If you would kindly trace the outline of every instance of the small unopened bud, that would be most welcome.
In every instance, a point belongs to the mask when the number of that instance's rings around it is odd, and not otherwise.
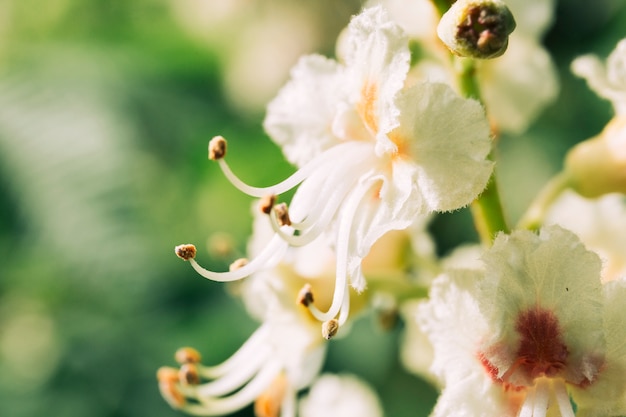
[[[217,136],[209,141],[208,150],[209,153],[208,156],[210,160],[217,160],[221,159],[226,155],[227,143],[225,139],[221,136]]]
[[[297,299],[297,303],[308,307],[308,306],[314,302],[314,296],[313,298],[312,288],[310,284],[305,284],[303,288],[299,291]]]
[[[177,350],[175,354],[175,358],[176,362],[180,364],[195,363],[201,363],[201,356],[199,352],[195,349],[190,347],[182,347]]]
[[[287,226],[291,225],[291,221],[289,215],[288,207],[286,203],[281,203],[274,206],[273,209],[275,213],[277,219],[280,226],[289,225]]]
[[[178,373],[179,382],[183,385],[196,385],[200,383],[200,378],[197,365],[196,363],[184,363],[181,367]]]
[[[274,207],[276,200],[276,195],[272,194],[270,194],[261,198],[259,202],[259,209],[265,214],[270,214],[273,207]]]
[[[177,386],[178,378],[178,370],[170,367],[161,367],[157,372],[157,379],[160,392],[164,399],[174,408],[180,408],[184,406],[186,402],[186,398],[180,391]]]
[[[508,44],[508,38],[515,28],[516,24],[513,16],[505,3],[500,0],[457,0],[442,17],[436,29],[439,37],[453,53],[460,56],[483,59],[488,59],[498,57],[506,51]]]
[[[244,258],[240,258],[231,263],[229,267],[229,271],[232,272],[239,269],[248,264],[248,259]]]
[[[327,321],[322,324],[322,334],[324,338],[328,340],[335,336],[337,333],[339,329],[339,324],[337,319],[332,319]]]
[[[565,161],[565,171],[569,181],[569,185],[578,193],[584,197],[595,198],[612,192],[626,193],[626,117],[613,119],[598,136],[579,143],[568,152]]]
[[[183,244],[175,247],[175,252],[178,257],[182,259],[187,261],[191,259],[195,258],[197,252],[196,247],[192,244]]]

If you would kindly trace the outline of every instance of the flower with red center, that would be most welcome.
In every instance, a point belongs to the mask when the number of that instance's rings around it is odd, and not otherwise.
[[[420,307],[417,319],[434,347],[434,358],[431,369],[445,387],[434,411],[434,416],[501,416],[542,417],[554,415],[574,416],[574,408],[581,415],[617,415],[626,412],[624,371],[626,367],[626,346],[623,342],[625,308],[617,297],[626,295],[624,281],[613,282],[603,288],[600,279],[601,262],[596,254],[587,250],[574,234],[557,226],[541,229],[539,236],[527,231],[517,231],[509,235],[501,234],[484,256],[485,270],[455,270],[438,277],[433,284],[430,301]]]

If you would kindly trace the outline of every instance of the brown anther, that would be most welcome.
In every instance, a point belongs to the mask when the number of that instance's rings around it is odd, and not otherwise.
[[[287,226],[291,225],[291,221],[289,216],[288,207],[286,203],[281,203],[274,206],[273,209],[277,219],[280,226],[289,225]]]
[[[175,358],[176,362],[182,365],[189,363],[201,363],[201,356],[199,352],[195,349],[190,347],[182,347],[177,350],[175,354]]]
[[[178,369],[171,367],[163,366],[158,369],[157,374],[157,380],[161,383],[169,382],[172,383],[178,381]]]
[[[175,247],[175,252],[178,257],[186,261],[195,258],[197,252],[196,247],[192,244],[183,244]]]
[[[275,204],[276,200],[276,195],[272,194],[270,194],[263,197],[259,200],[259,209],[265,214],[270,214],[272,209]]]
[[[181,385],[196,385],[200,383],[200,378],[197,363],[184,363],[181,367],[178,373],[178,378]]]
[[[324,338],[328,340],[335,336],[337,333],[339,329],[339,324],[337,319],[332,319],[327,321],[322,324],[322,334]]]
[[[297,303],[303,305],[307,307],[314,302],[314,296],[313,298],[312,288],[310,284],[305,284],[301,290],[299,292],[297,298]]]
[[[226,140],[221,136],[216,136],[209,141],[208,149],[209,155],[209,160],[218,160],[224,158],[226,154],[227,144]]]
[[[248,259],[244,258],[239,258],[230,264],[229,269],[230,272],[232,272],[241,268],[248,264]]]
[[[177,386],[178,378],[178,370],[170,367],[161,367],[157,372],[157,379],[160,392],[164,399],[174,408],[182,408],[186,402],[186,398],[180,391]]]

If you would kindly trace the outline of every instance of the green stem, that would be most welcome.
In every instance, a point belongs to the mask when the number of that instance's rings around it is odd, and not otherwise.
[[[552,178],[535,198],[517,224],[517,228],[532,230],[536,230],[540,228],[543,222],[548,209],[563,192],[570,187],[570,181],[568,176],[563,171]]]
[[[472,203],[470,207],[476,229],[482,242],[490,246],[498,232],[511,233],[504,215],[497,185],[496,175],[494,170],[488,182],[487,186],[480,196]]]
[[[505,218],[498,189],[496,174],[495,168],[488,181],[486,188],[482,193],[471,205],[471,211],[477,231],[483,244],[490,246],[498,232],[510,233],[510,229]],[[458,71],[458,76],[459,88],[463,96],[481,101],[480,91],[477,80],[475,75],[476,71],[475,60],[467,58],[458,58],[455,63]],[[493,149],[488,158],[494,160],[493,153]]]

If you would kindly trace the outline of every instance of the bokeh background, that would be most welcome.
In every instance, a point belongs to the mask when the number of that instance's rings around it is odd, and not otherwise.
[[[261,129],[264,107],[287,78],[288,71],[300,54],[314,52],[333,56],[335,37],[362,5],[356,0],[47,0],[0,0],[0,415],[10,417],[51,416],[75,417],[178,416],[159,396],[155,376],[158,366],[173,364],[173,352],[180,346],[191,345],[202,351],[206,363],[216,363],[228,357],[257,327],[225,286],[204,280],[173,255],[175,244],[196,242],[205,266],[221,270],[243,253],[251,227],[250,200],[232,188],[206,156],[207,141],[217,133],[229,138],[229,161],[242,178],[259,185],[274,183],[293,171]],[[561,0],[545,44],[558,64],[561,80],[561,96],[522,137],[503,137],[498,150],[501,190],[508,215],[515,221],[544,182],[560,169],[564,153],[574,144],[599,132],[611,115],[611,108],[568,73],[571,60],[579,54],[593,52],[606,56],[626,33],[626,8],[623,0]],[[424,381],[403,371],[397,356],[403,325],[384,333],[369,317],[362,318],[348,337],[331,342],[326,369],[358,374],[379,390],[388,417],[426,416],[436,394]],[[476,238],[469,214],[463,210],[435,218],[431,227],[441,253]],[[252,416],[250,408],[236,415]]]

